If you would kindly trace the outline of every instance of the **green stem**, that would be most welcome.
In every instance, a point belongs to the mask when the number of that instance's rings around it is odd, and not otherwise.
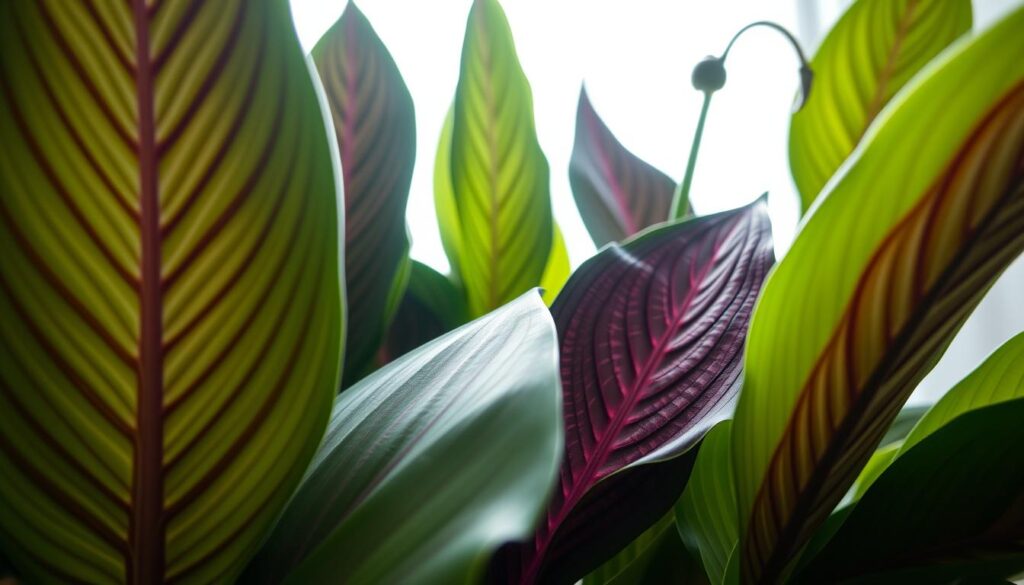
[[[706,92],[695,132],[689,155],[687,166],[683,180],[678,187],[675,193],[669,215],[669,221],[680,219],[687,214],[689,207],[689,193],[707,115],[713,92]]]

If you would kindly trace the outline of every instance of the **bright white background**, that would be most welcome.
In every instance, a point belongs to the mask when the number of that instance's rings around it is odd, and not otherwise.
[[[521,62],[533,89],[537,133],[551,168],[551,194],[555,216],[564,233],[574,267],[595,252],[575,207],[566,173],[574,135],[575,111],[581,84],[585,84],[597,111],[625,146],[678,181],[682,176],[702,95],[690,86],[691,67],[707,54],[719,54],[734,32],[752,20],[774,20],[795,32],[810,55],[849,0],[503,0]],[[786,163],[788,122],[797,81],[797,60],[790,46],[775,32],[753,28],[730,53],[727,85],[712,102],[690,198],[700,214],[741,206],[767,190],[778,254],[784,254],[796,231],[797,200]],[[442,270],[447,269],[433,209],[432,176],[437,138],[455,88],[465,24],[471,0],[359,0],[358,4],[392,53],[414,99],[417,123],[417,158],[408,208],[413,257]],[[929,401],[979,363],[993,349],[1024,327],[1024,311],[1019,307],[1024,287],[1024,262],[1018,261],[997,285],[951,347],[945,359],[923,383],[914,401]],[[341,13],[345,0],[290,0],[300,40],[308,51]],[[1016,0],[975,0],[975,28],[983,27],[1020,2]]]

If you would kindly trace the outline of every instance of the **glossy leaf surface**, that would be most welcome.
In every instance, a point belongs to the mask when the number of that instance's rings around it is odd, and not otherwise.
[[[576,203],[582,218],[597,248],[609,243],[621,241],[653,225],[667,221],[676,184],[671,178],[635,156],[618,141],[597,114],[585,90],[581,89],[576,118],[575,140],[569,168],[569,177]]]
[[[556,476],[561,439],[556,337],[552,320],[538,293],[531,290],[515,301],[412,352],[365,378],[337,398],[326,438],[302,484],[260,553],[244,577],[245,582],[278,582],[286,576],[289,583],[477,583],[491,552],[505,541],[526,537],[532,530]]]
[[[518,61],[510,28],[497,0],[475,0],[469,13],[452,116],[450,161],[451,191],[458,224],[452,228],[442,223],[442,230],[458,229],[458,236],[447,236],[449,250],[456,241],[454,261],[466,290],[471,315],[479,316],[501,305],[540,283],[552,245],[553,234],[548,165],[538,143],[534,125],[531,89]]]
[[[338,21],[325,33],[312,52],[330,107],[340,153],[344,184],[346,229],[345,258],[349,316],[343,388],[366,374],[405,287],[409,245],[405,217],[416,147],[415,121],[412,98],[391,55],[355,3],[349,2]]]
[[[533,542],[518,550],[520,558],[509,563],[509,571],[518,581],[531,582],[553,572],[561,578],[580,578],[606,558],[590,558],[589,563],[571,557],[606,550],[613,554],[668,511],[683,489],[642,500],[625,488],[617,490],[615,483],[631,479],[623,470],[650,467],[647,473],[656,474],[658,463],[672,460],[695,444],[719,420],[727,415],[735,392],[747,322],[762,281],[774,258],[764,198],[743,208],[650,230],[623,245],[611,244],[576,270],[552,307],[559,334],[566,434],[566,452],[558,488]],[[646,506],[650,508],[637,514],[653,515],[635,529],[627,524],[594,527],[611,514]],[[597,486],[606,495],[584,514],[582,503]],[[566,545],[581,534],[606,541],[604,545]],[[583,569],[578,575],[563,574],[562,563]],[[674,475],[685,480],[685,470]]]
[[[944,583],[973,574],[1008,577],[1024,569],[1024,465],[1020,465],[1019,449],[1024,439],[1024,399],[1016,399],[966,412],[924,439],[903,454],[876,480],[814,562],[803,572],[800,581],[810,583],[837,582],[866,583]]]
[[[468,310],[465,305],[464,294],[446,277],[426,265],[412,260],[408,285],[397,310],[386,339],[379,351],[377,358],[380,365],[388,363],[410,351],[452,330],[468,321]]]
[[[831,30],[812,59],[811,67],[815,73],[814,89],[803,108],[793,114],[789,142],[790,163],[794,179],[800,193],[803,209],[807,210],[830,178],[851,153],[882,109],[913,76],[953,41],[972,29],[971,0],[856,0]]]
[[[159,3],[3,2],[0,11],[0,341],[0,544],[26,580],[97,583],[230,582],[238,575],[293,491],[323,432],[337,386],[344,328],[337,179],[325,116],[284,1],[206,3],[166,0]]]
[[[738,517],[731,452],[732,421],[723,421],[714,427],[706,436],[701,445],[690,480],[675,509],[677,527],[680,535],[690,550],[698,552],[711,585],[724,584],[726,570],[731,557],[735,554],[739,540]]]
[[[751,325],[746,356],[744,389],[736,412],[733,449],[743,533],[743,573],[745,582],[774,582],[847,490],[915,386],[931,368],[988,287],[1024,246],[1024,61],[992,57],[1016,52],[1024,55],[1024,10],[1018,10],[991,30],[953,51],[912,86],[896,107],[892,109],[805,220],[791,249],[767,282]]]

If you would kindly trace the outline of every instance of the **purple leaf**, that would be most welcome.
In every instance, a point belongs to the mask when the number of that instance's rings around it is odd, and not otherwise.
[[[742,351],[750,315],[764,277],[774,258],[765,201],[763,197],[747,207],[649,230],[623,245],[612,244],[577,270],[552,307],[559,335],[566,438],[559,485],[532,543],[506,546],[491,571],[506,581],[572,580],[587,573],[642,532],[651,523],[666,512],[683,488],[690,463],[679,456],[695,445],[712,426],[730,412],[740,372]],[[666,484],[672,489],[653,489]]]
[[[676,184],[671,178],[628,151],[615,137],[600,118],[590,102],[585,90],[581,90],[577,112],[575,141],[570,164],[569,175],[573,193],[582,218],[595,244],[599,247],[613,241],[621,241],[648,227],[667,221]]]

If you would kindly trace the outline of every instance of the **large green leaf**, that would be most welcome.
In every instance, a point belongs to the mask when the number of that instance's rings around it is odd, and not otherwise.
[[[452,113],[450,164],[452,196],[457,225],[442,223],[442,231],[457,230],[458,235],[445,236],[449,252],[456,246],[452,265],[456,267],[466,288],[471,314],[475,316],[488,312],[540,283],[552,245],[552,219],[549,192],[549,168],[538,143],[534,126],[531,90],[517,58],[509,25],[497,0],[475,0],[470,11],[465,35],[460,73]],[[438,212],[443,217],[452,210],[439,204]]]
[[[746,582],[775,582],[806,541],[842,497],[919,380],[930,370],[965,319],[1004,267],[1024,248],[1024,60],[1004,58],[1009,54],[1024,54],[1024,9],[1019,9],[995,27],[946,55],[938,65],[910,84],[884,116],[805,220],[792,247],[768,279],[753,318],[747,346],[744,387],[735,417],[733,449],[742,530],[743,574]]]
[[[970,0],[857,0],[829,33],[812,60],[812,68],[815,73],[814,88],[803,108],[793,114],[789,142],[791,170],[800,194],[804,210],[808,209],[828,180],[850,154],[883,108],[916,73],[953,41],[971,29],[972,15]]]
[[[1024,397],[1024,331],[1008,341],[987,358],[981,365],[944,395],[924,416],[908,435],[900,452],[904,453],[920,441],[956,417],[971,410],[985,406]]]
[[[246,582],[279,582],[286,574],[293,583],[477,583],[492,551],[506,541],[521,539],[531,533],[556,476],[562,434],[555,326],[537,291],[531,291],[509,304],[410,353],[359,382],[337,399],[327,435],[312,467],[267,543],[245,576]]]
[[[168,0],[151,5],[135,2],[2,2],[0,11],[0,383],[0,543],[21,574],[33,581],[133,582],[231,582],[259,544],[299,480],[323,432],[337,385],[344,327],[337,179],[327,122],[284,1],[206,3]]]
[[[415,158],[416,133],[412,98],[391,55],[355,3],[349,2],[340,18],[324,35],[312,52],[330,107],[341,158],[346,203],[345,256],[349,317],[343,388],[367,374],[406,285],[409,244],[405,220],[406,206]]]
[[[732,420],[726,420],[715,426],[705,437],[700,447],[691,477],[683,494],[675,508],[677,529],[689,549],[699,554],[711,585],[721,585],[724,581],[727,566],[737,547],[739,540],[737,510],[731,452]]]
[[[383,365],[469,321],[463,292],[446,277],[426,265],[412,260],[408,284],[385,340],[377,355],[378,361]]]
[[[1024,465],[1020,464],[1019,448],[1024,442],[1024,399],[1016,399],[966,412],[919,442],[900,457],[876,480],[823,550],[803,572],[799,581],[810,583],[945,583],[973,574],[1008,577],[1024,569]]]
[[[551,249],[544,272],[540,281],[540,285],[544,291],[543,297],[548,307],[552,304],[567,281],[571,273],[571,268],[564,238],[557,224],[553,224],[553,236]]]

